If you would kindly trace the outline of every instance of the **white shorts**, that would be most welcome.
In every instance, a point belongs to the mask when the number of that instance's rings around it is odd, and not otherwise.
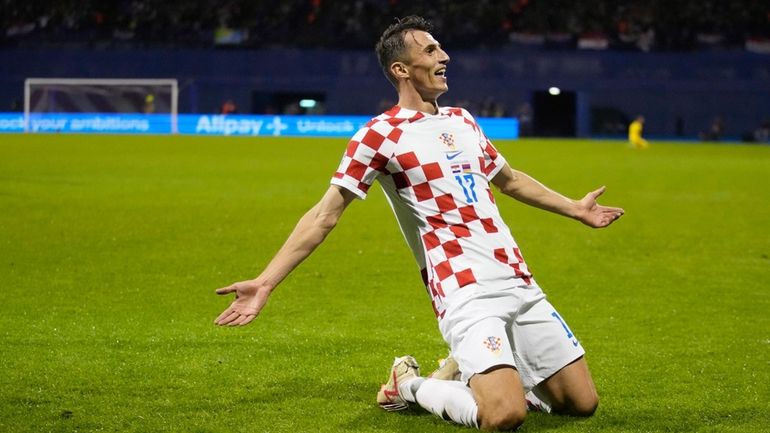
[[[502,291],[490,292],[464,303],[456,309],[449,309],[440,326],[453,356],[458,363],[464,383],[475,374],[484,372],[493,367],[501,365],[509,365],[516,368],[521,378],[524,389],[528,391],[569,364],[581,357],[586,353],[567,325],[549,302],[538,285],[523,286]]]

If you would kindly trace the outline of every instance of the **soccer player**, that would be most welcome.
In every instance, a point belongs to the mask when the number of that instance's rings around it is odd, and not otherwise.
[[[642,136],[643,128],[645,120],[643,116],[639,115],[630,123],[628,131],[628,138],[631,145],[636,149],[646,149],[649,147],[649,143]]]
[[[522,423],[527,411],[527,401],[552,412],[583,416],[592,415],[599,401],[585,360],[583,348],[537,285],[496,205],[490,182],[506,195],[533,206],[570,217],[592,227],[606,227],[623,214],[622,209],[597,204],[604,186],[575,201],[551,190],[524,173],[511,168],[482,132],[473,117],[465,109],[438,106],[437,98],[448,90],[447,66],[450,58],[430,32],[430,24],[419,17],[411,16],[395,22],[383,34],[375,49],[385,75],[398,91],[398,104],[375,118],[354,135],[324,197],[303,216],[280,250],[257,278],[218,289],[217,294],[237,293],[235,301],[214,321],[219,325],[246,325],[256,317],[277,285],[325,239],[349,204],[356,198],[364,199],[372,183],[378,179],[419,266],[443,336],[460,373],[460,380],[445,380],[453,375],[421,377],[417,363],[410,355],[395,359],[388,381],[380,390],[376,400],[385,410],[399,410],[414,402],[435,414],[460,424],[486,429],[513,429]]]

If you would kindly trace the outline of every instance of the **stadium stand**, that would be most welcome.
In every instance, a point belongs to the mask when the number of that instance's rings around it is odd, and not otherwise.
[[[68,0],[31,2],[0,1],[0,65],[0,111],[21,111],[23,82],[28,77],[91,78],[172,78],[180,80],[179,113],[219,113],[223,102],[231,99],[240,113],[271,114],[309,113],[296,106],[299,100],[309,97],[318,102],[313,113],[370,115],[392,102],[392,89],[384,79],[371,50],[380,31],[396,17],[418,12],[435,22],[439,39],[454,57],[449,72],[453,91],[441,102],[465,106],[482,116],[525,116],[522,133],[535,135],[624,136],[630,117],[644,113],[646,136],[696,140],[720,116],[725,124],[720,140],[754,136],[764,139],[762,126],[770,116],[765,101],[770,88],[770,3],[758,0],[684,0],[670,3],[662,0],[588,1],[584,2],[525,0],[492,1],[358,0],[347,2],[320,0],[287,0],[282,2],[130,0],[108,2]],[[562,113],[549,104],[557,98],[541,97],[544,91],[555,84],[564,89],[559,102],[570,106]],[[542,122],[546,111],[568,119],[568,125],[552,125]]]
[[[142,0],[101,2],[95,0],[22,2],[5,0],[0,12],[1,41],[4,46],[57,46],[206,47],[217,45],[248,47],[368,48],[393,17],[415,13],[424,15],[441,28],[444,44],[457,48],[486,46],[528,45],[554,49],[612,49],[652,51],[676,51],[712,48],[731,48],[762,47],[770,37],[770,4],[761,0],[739,0],[727,2],[715,0],[687,0],[672,2],[662,0],[588,1],[553,1],[521,0],[495,1],[360,0],[347,2],[320,0],[287,0],[279,2],[255,2],[244,0],[216,1],[178,1]]]

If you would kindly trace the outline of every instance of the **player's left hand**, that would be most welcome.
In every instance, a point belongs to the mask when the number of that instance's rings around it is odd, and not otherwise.
[[[247,280],[230,285],[216,290],[216,294],[223,295],[231,293],[236,293],[236,298],[227,309],[220,314],[215,321],[215,324],[226,326],[242,326],[247,324],[254,320],[266,303],[271,291],[268,287],[262,285],[256,280]]]
[[[579,210],[577,219],[590,227],[599,228],[606,227],[619,218],[625,213],[622,208],[602,206],[597,203],[597,198],[604,193],[606,187],[603,186],[598,189],[589,193],[582,199],[578,203]]]

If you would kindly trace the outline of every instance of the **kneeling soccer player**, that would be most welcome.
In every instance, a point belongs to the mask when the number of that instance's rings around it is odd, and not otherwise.
[[[461,108],[438,106],[437,98],[447,91],[448,55],[430,33],[430,26],[424,19],[413,16],[397,21],[384,32],[375,49],[384,72],[399,94],[398,104],[370,121],[353,136],[326,193],[301,219],[281,249],[258,277],[216,290],[218,294],[237,293],[235,301],[215,320],[218,325],[247,325],[259,314],[273,289],[321,243],[337,223],[347,206],[356,198],[364,199],[374,181],[379,180],[418,265],[431,298],[441,333],[449,345],[452,357],[435,377],[421,378],[416,360],[408,356],[395,359],[389,379],[376,397],[383,409],[399,410],[414,402],[437,415],[463,425],[488,429],[513,429],[524,420],[528,405],[556,413],[587,416],[595,411],[599,401],[580,344],[534,280],[507,225],[500,216],[490,184],[514,199],[579,221],[591,227],[606,227],[623,214],[623,209],[598,205],[597,198],[605,191],[602,187],[575,201],[553,191],[522,172],[513,170],[484,134],[470,113]]]

